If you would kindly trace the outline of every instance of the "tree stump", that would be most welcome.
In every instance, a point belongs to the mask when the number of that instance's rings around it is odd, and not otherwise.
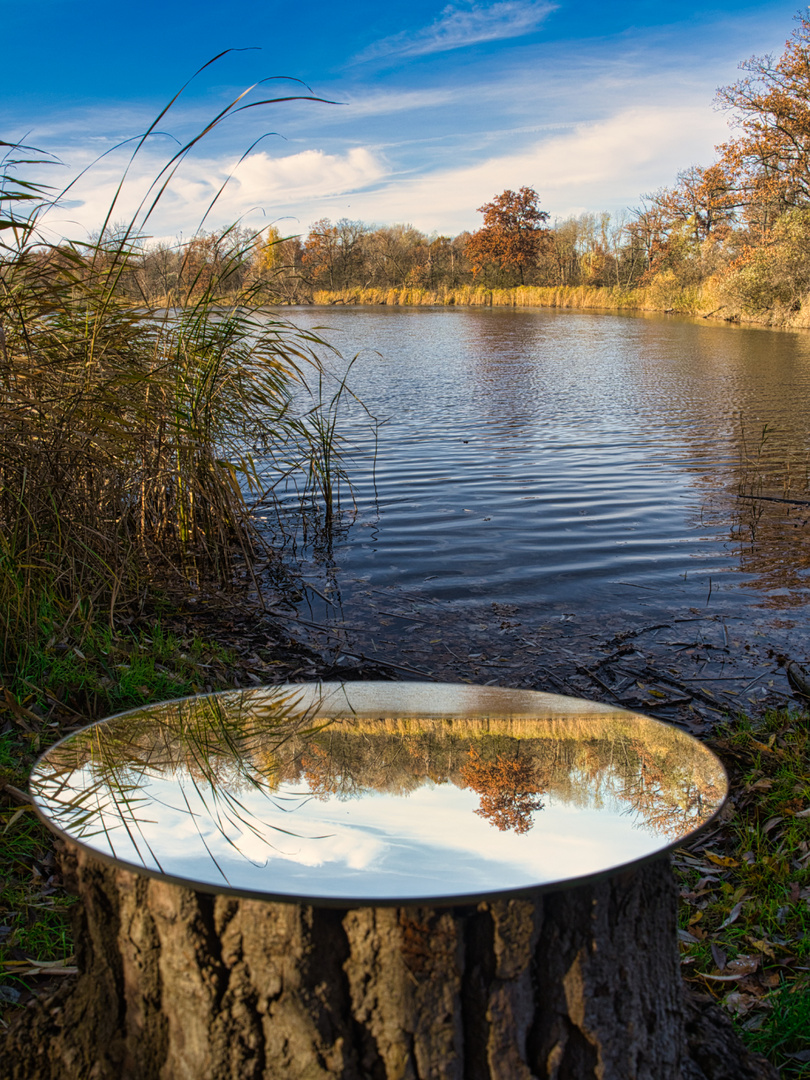
[[[11,1080],[395,1080],[745,1080],[777,1078],[775,1070],[743,1049],[726,1019],[684,1000],[675,938],[676,894],[667,856],[590,884],[534,897],[446,907],[363,907],[347,909],[216,896],[108,866],[72,844],[63,849],[64,869],[81,901],[77,906],[78,980],[22,1016],[8,1037],[0,1073]]]

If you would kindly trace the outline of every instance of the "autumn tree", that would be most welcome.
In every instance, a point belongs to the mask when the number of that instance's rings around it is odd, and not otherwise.
[[[335,225],[328,219],[321,219],[312,225],[304,245],[302,261],[309,278],[316,287],[334,289],[344,288],[353,284],[364,263],[363,240],[369,228],[361,222],[341,218]]]
[[[487,266],[493,266],[502,272],[517,273],[521,284],[525,284],[525,270],[534,265],[548,232],[544,226],[549,217],[548,213],[539,209],[539,196],[533,188],[523,186],[517,193],[509,189],[477,209],[484,215],[484,227],[472,234],[464,251],[472,264],[474,276]]]
[[[364,245],[364,279],[377,286],[390,287],[411,283],[421,284],[424,268],[428,259],[428,239],[418,230],[406,223],[375,228],[368,236]]]
[[[200,231],[190,240],[182,244],[178,276],[178,281],[182,303],[207,295],[222,295],[238,290],[244,283],[252,249],[252,235],[249,230],[236,227],[232,227],[220,233]]]
[[[270,226],[256,244],[254,250],[252,269],[254,277],[262,292],[271,302],[298,303],[304,298],[308,298],[309,290],[303,281],[304,271],[303,259],[304,251],[300,238],[296,236],[283,237],[277,226]]]
[[[742,188],[753,217],[764,231],[785,209],[810,205],[810,15],[798,14],[797,25],[786,43],[784,53],[777,60],[772,56],[753,57],[739,66],[746,74],[734,84],[718,89],[717,103],[732,114],[732,122],[741,134],[720,148],[724,167],[740,171]]]
[[[543,790],[538,781],[533,760],[525,757],[507,757],[499,753],[494,760],[484,760],[473,747],[468,754],[468,760],[461,769],[461,776],[465,784],[481,796],[481,802],[476,814],[488,820],[502,831],[513,830],[519,834],[529,831],[533,823],[533,812],[542,809],[543,804],[539,796]]]
[[[734,222],[736,210],[740,204],[740,196],[735,187],[738,176],[738,169],[730,163],[716,163],[708,167],[692,166],[678,173],[676,187],[664,188],[645,198],[658,209],[660,222],[665,228],[675,224],[683,224],[697,247],[707,240],[718,240],[727,237]]]
[[[254,260],[257,268],[267,273],[272,273],[282,261],[282,249],[283,239],[280,232],[276,226],[270,226],[263,237],[256,245],[254,256]]]

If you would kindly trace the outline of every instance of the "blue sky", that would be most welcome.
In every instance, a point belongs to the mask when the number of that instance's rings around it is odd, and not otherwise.
[[[239,166],[206,223],[215,228],[241,217],[255,227],[275,222],[284,234],[300,233],[321,216],[384,223],[404,222],[451,235],[481,224],[476,208],[507,187],[534,186],[552,217],[637,206],[640,194],[673,182],[677,169],[711,161],[714,146],[728,136],[727,118],[713,108],[714,90],[738,78],[737,63],[752,54],[781,53],[796,9],[786,4],[720,0],[714,4],[629,2],[616,6],[584,0],[415,0],[408,4],[245,1],[231,8],[223,2],[114,4],[92,0],[37,0],[35,29],[29,9],[15,0],[0,0],[5,46],[0,74],[3,106],[0,138],[25,140],[56,155],[64,164],[48,171],[51,183],[64,183],[120,140],[139,134],[193,72],[222,49],[237,48],[197,78],[135,160],[115,215],[122,220],[134,211],[149,181],[175,149],[244,89],[268,75],[296,76],[336,105],[297,102],[245,110],[203,140],[183,165],[147,227],[149,234],[166,238],[193,233],[215,191],[256,138],[268,133]],[[128,156],[118,150],[91,168],[48,219],[52,233],[75,236],[99,224]],[[272,93],[298,92],[294,83],[275,82],[251,92],[245,102]]]

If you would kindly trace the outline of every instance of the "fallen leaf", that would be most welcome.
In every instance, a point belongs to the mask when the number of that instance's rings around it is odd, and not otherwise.
[[[751,937],[747,937],[746,940],[748,940],[753,947],[764,954],[775,959],[776,955],[772,945],[763,939],[755,939]]]
[[[735,922],[741,913],[745,901],[742,900],[736,904],[735,904],[728,916],[721,925],[719,929],[723,929]]]
[[[707,885],[719,884],[719,878],[715,875],[705,875],[699,879],[695,886],[695,892],[697,893],[701,891],[712,891],[705,889]]]
[[[726,996],[723,1002],[724,1007],[737,1015],[742,1016],[747,1014],[757,1003],[757,999],[749,995],[735,991]]]
[[[768,779],[760,779],[746,788],[747,791],[763,791],[771,789],[773,786],[773,782]],[[767,746],[762,748],[768,750]]]
[[[714,943],[710,946],[712,957],[718,970],[721,971],[726,967],[727,959],[727,954],[721,947]]]
[[[683,942],[689,944],[695,944],[699,942],[699,938],[684,930],[680,929],[678,931],[678,939]]]
[[[772,745],[768,745],[757,740],[751,737],[750,742],[752,746],[761,751],[768,753],[774,753]],[[756,785],[752,785],[754,788],[758,788],[766,782],[764,781],[758,781]],[[767,780],[768,787],[772,786],[771,782]]]
[[[760,963],[759,957],[744,954],[727,963],[726,970],[730,973],[737,973],[742,975],[751,974],[756,971]]]
[[[28,805],[24,805],[17,809],[6,824],[3,830],[3,835],[10,830],[17,820],[28,811],[33,809],[33,805],[29,804]]]
[[[703,848],[703,855],[713,864],[724,868],[735,868],[739,866],[739,862],[731,857],[721,856],[715,854]]]

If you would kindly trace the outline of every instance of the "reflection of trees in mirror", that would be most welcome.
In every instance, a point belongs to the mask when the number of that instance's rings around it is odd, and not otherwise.
[[[631,817],[633,826],[672,840],[702,825],[718,807],[724,793],[723,775],[713,757],[676,730],[632,714],[540,720],[499,718],[429,719],[407,718],[369,719],[346,715],[331,718],[293,687],[274,691],[234,692],[179,701],[122,715],[79,734],[49,753],[33,780],[33,789],[53,822],[80,841],[105,831],[112,854],[132,846],[143,864],[161,866],[145,835],[163,809],[181,813],[219,869],[207,840],[219,833],[233,849],[254,861],[240,846],[259,839],[269,858],[284,836],[313,840],[331,835],[331,826],[302,826],[294,816],[313,800],[345,802],[376,793],[405,797],[423,786],[465,788],[481,796],[477,814],[502,831],[525,834],[537,823],[533,815],[551,802]]]
[[[605,721],[578,720],[521,724],[507,721],[466,722],[447,732],[440,721],[408,721],[409,732],[397,731],[397,721],[339,722],[308,740],[301,752],[285,762],[283,779],[305,783],[318,798],[352,799],[370,791],[406,794],[429,782],[470,788],[482,796],[480,815],[502,828],[524,833],[532,826],[532,813],[541,807],[540,793],[579,807],[632,812],[637,825],[659,835],[673,836],[694,830],[710,816],[723,796],[720,777],[703,756],[685,756],[681,733],[656,724],[655,737],[633,737],[631,716],[625,730],[611,734]]]
[[[527,832],[533,825],[532,814],[544,806],[539,796],[544,790],[538,783],[537,762],[527,757],[508,758],[499,753],[493,761],[484,761],[473,747],[468,752],[468,760],[461,770],[461,775],[466,785],[481,795],[481,805],[475,812],[503,831],[513,830],[519,834]]]
[[[627,802],[643,827],[655,833],[674,838],[682,832],[684,821],[706,819],[705,805],[715,806],[721,795],[716,784],[703,782],[693,772],[691,766],[676,765],[667,770],[661,760],[646,747],[641,740],[632,740],[632,749],[637,761],[635,776],[619,796]]]

